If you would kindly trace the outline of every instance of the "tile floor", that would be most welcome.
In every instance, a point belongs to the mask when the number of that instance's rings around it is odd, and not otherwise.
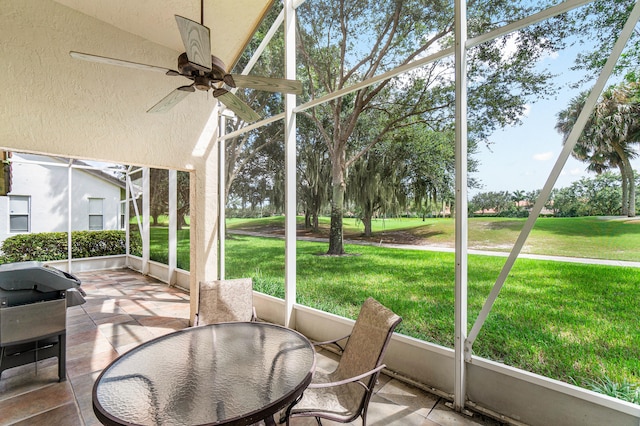
[[[93,384],[100,371],[119,355],[147,340],[188,326],[189,308],[189,294],[179,289],[171,288],[153,279],[128,270],[118,270],[77,274],[87,295],[85,304],[69,308],[67,314],[67,381],[58,383],[57,378],[57,359],[53,358],[36,363],[6,370],[0,379],[0,425],[50,425],[65,426],[100,425],[92,411],[91,394]],[[368,426],[499,425],[495,421],[476,415],[472,417],[459,414],[446,407],[445,400],[383,375],[369,407]],[[336,356],[326,351],[320,351],[317,364],[320,369],[331,369],[336,364]],[[292,426],[317,425],[313,418],[291,420]],[[352,424],[361,425],[360,419]],[[322,422],[327,426],[335,423]]]

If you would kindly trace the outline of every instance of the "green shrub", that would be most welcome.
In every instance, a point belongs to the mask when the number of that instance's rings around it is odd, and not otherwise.
[[[23,234],[10,237],[3,241],[1,249],[3,253],[0,259],[0,263],[7,263],[23,261],[41,261],[64,260],[68,257],[67,232],[55,232],[53,233],[45,233]],[[80,258],[126,254],[126,236],[125,231],[117,231],[72,231],[72,258]],[[130,253],[136,253],[141,251],[141,240],[138,234],[133,233],[130,239]]]

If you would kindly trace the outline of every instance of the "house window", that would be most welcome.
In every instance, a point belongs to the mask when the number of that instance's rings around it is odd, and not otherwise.
[[[10,198],[10,232],[19,233],[23,233],[30,232],[30,196],[16,196],[12,195]]]
[[[89,198],[89,230],[103,230],[103,199],[99,198]]]

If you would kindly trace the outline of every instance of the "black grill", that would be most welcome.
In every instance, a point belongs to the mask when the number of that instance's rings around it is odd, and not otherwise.
[[[73,275],[45,265],[39,262],[20,262],[0,265],[0,378],[3,370],[53,357],[58,357],[58,373],[60,381],[64,381],[66,376],[65,362],[66,342],[66,308],[84,303],[85,299],[80,280]]]

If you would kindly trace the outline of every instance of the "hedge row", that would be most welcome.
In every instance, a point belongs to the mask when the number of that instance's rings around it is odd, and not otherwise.
[[[67,233],[62,232],[46,233],[22,234],[5,239],[1,247],[0,263],[7,263],[23,261],[40,261],[65,260],[68,256]],[[72,231],[72,258],[82,258],[126,254],[126,231]],[[130,253],[141,253],[141,240],[139,235],[131,235],[130,246]]]

